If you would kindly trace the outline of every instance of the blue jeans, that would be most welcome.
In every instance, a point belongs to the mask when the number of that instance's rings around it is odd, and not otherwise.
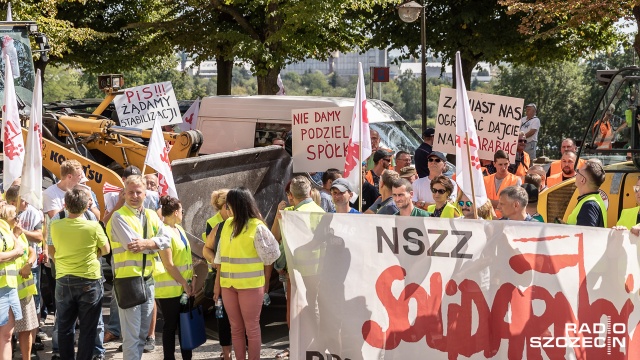
[[[71,275],[67,275],[56,280],[56,306],[57,310],[56,319],[58,326],[58,335],[60,355],[62,359],[91,360],[101,315],[103,288],[101,279],[92,280]],[[80,333],[78,343],[78,353],[75,357],[74,346],[75,324],[77,317],[80,321]]]

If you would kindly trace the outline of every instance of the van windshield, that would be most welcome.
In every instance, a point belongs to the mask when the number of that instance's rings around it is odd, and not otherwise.
[[[422,142],[421,138],[415,131],[401,116],[385,103],[379,100],[371,99],[366,102],[372,105],[374,111],[369,112],[370,128],[379,132],[381,145],[396,152],[403,150],[413,154]],[[381,118],[387,120],[376,122],[374,119]]]

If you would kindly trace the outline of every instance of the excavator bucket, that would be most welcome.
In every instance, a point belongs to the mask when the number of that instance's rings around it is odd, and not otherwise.
[[[210,195],[213,190],[243,186],[247,188],[254,194],[260,210],[267,224],[271,224],[275,217],[278,203],[285,198],[284,187],[290,179],[292,172],[292,158],[283,148],[276,146],[263,147],[201,156],[172,161],[172,170],[178,194],[184,210],[183,223],[185,230],[197,239],[201,240],[201,234],[206,230],[206,220],[215,214],[210,202]],[[201,257],[201,245],[191,240],[193,252]]]

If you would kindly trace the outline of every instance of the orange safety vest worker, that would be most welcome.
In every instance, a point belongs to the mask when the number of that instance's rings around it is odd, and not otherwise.
[[[562,160],[556,160],[551,163],[549,172],[549,176],[553,176],[554,175],[562,172],[561,161]],[[578,165],[577,167],[579,168],[584,165],[584,163],[587,161],[583,159],[579,159],[578,161]]]
[[[530,157],[528,153],[523,151],[523,159],[516,170],[515,175],[524,178],[528,171],[531,163],[530,161]]]
[[[513,186],[517,184],[519,177],[510,173],[508,173],[506,177],[502,180],[499,189],[495,189],[495,178],[496,174],[494,174],[484,177],[484,181],[487,195],[490,200],[498,201],[500,192],[505,188],[509,186]],[[501,212],[497,209],[495,209],[496,214],[498,219],[502,217]]]

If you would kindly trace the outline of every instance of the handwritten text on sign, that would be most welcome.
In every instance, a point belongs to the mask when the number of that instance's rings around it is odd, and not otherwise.
[[[163,82],[154,84],[140,86],[124,90],[124,94],[116,96],[114,102],[121,126],[143,129],[151,129],[156,121],[160,121],[160,125],[173,125],[182,123],[181,115],[171,82]]]
[[[343,169],[349,141],[353,107],[336,107],[332,108],[324,108],[292,110],[292,152],[294,172],[311,172],[324,171],[329,168]]]
[[[509,154],[511,163],[515,161],[518,135],[520,131],[520,119],[523,114],[524,99],[472,92],[468,92],[471,111],[474,117],[478,135],[479,145],[479,154],[481,159],[492,160],[496,151],[503,150]],[[448,153],[455,153],[456,115],[456,89],[441,88],[436,127],[436,134],[433,149]]]

